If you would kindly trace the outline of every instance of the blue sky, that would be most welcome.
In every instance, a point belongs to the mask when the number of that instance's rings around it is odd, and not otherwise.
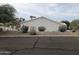
[[[67,20],[72,21],[74,19],[79,19],[79,4],[77,3],[13,3],[10,5],[13,5],[17,11],[16,16],[26,18],[24,19],[28,20],[30,15],[36,16],[37,17],[44,16],[48,18],[56,21]]]

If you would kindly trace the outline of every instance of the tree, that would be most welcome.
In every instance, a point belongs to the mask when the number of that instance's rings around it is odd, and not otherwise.
[[[75,30],[79,29],[79,19],[77,19],[73,20],[70,24],[70,28],[74,30]]]
[[[66,24],[67,26],[67,30],[69,30],[70,22],[66,20],[65,21],[61,21],[61,22]]]
[[[25,21],[25,18],[20,18],[19,22],[20,21],[21,22]]]
[[[15,25],[17,30],[20,26],[20,22],[18,21],[14,21],[10,24],[14,27]]]
[[[0,23],[3,23],[4,25],[4,30],[7,25],[8,25],[8,27],[10,22],[10,24],[14,24],[15,20],[16,22],[15,15],[16,9],[12,6],[8,4],[4,4],[0,5]],[[7,22],[9,24],[6,25]]]
[[[31,20],[36,18],[36,16],[30,16]]]
[[[6,5],[0,5],[0,22],[2,23],[6,23],[15,21],[15,15],[16,9],[12,6],[8,4],[4,4]]]

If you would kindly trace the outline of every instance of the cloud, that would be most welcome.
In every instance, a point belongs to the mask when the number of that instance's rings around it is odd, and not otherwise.
[[[55,9],[53,9],[54,11],[53,12],[51,8],[56,6],[56,4],[47,4],[47,3],[43,4],[43,3],[36,3],[36,4],[32,3],[31,4],[14,4],[13,6],[17,9],[18,12],[18,14],[21,14],[21,16],[24,16],[25,15],[26,16],[34,15],[34,16],[47,16],[50,15],[51,13],[54,13]],[[24,14],[24,15],[23,15]],[[26,14],[26,15],[25,14]]]
[[[50,19],[58,21],[65,20],[70,20],[70,21],[74,19],[79,18],[79,4],[77,3],[9,3],[14,6],[17,11],[16,15],[19,17],[23,17],[27,19],[25,20],[28,20],[30,15],[33,15],[38,17],[41,16],[45,16],[49,18]]]

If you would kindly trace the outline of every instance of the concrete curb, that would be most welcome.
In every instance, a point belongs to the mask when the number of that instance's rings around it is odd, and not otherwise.
[[[0,35],[0,37],[79,37],[79,35]]]

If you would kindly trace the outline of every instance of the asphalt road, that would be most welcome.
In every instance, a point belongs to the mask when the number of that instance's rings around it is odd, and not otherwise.
[[[7,55],[5,54],[12,55],[79,55],[79,37],[68,37],[70,36],[66,37],[68,36],[64,37],[60,36],[61,37],[45,37],[41,36],[43,37],[0,37],[0,54],[3,55]]]

